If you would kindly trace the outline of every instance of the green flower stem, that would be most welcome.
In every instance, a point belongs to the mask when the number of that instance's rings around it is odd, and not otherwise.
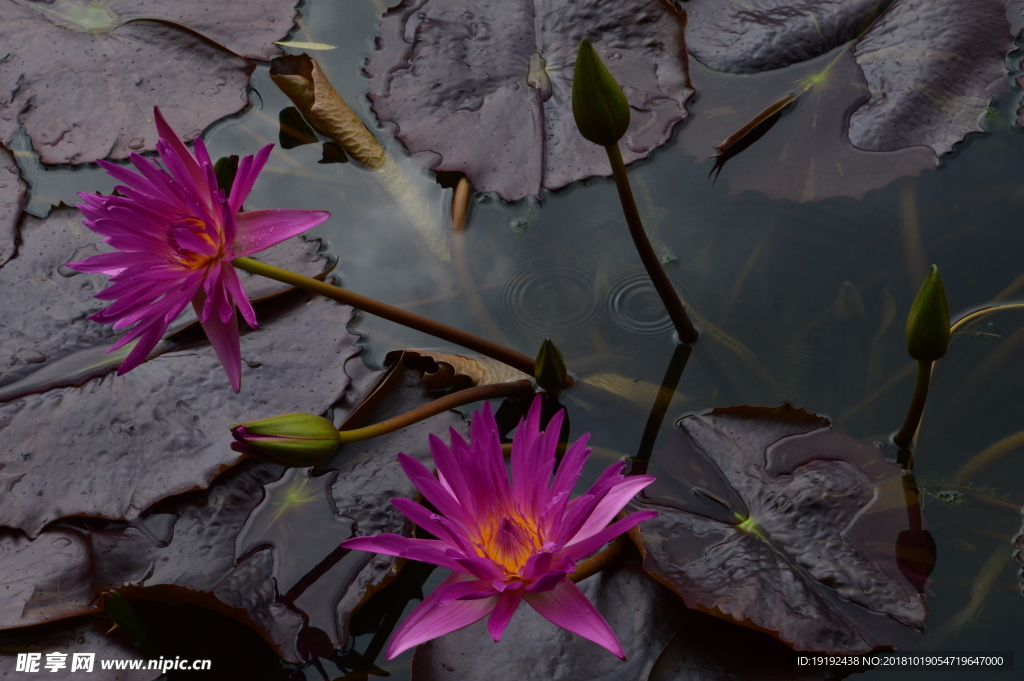
[[[326,297],[369,313],[461,346],[504,363],[529,375],[534,376],[534,360],[524,354],[494,342],[456,328],[375,300],[330,284],[246,257],[241,257],[231,261],[237,268],[291,285]]]
[[[630,233],[641,260],[662,302],[666,308],[678,334],[680,341],[686,344],[692,344],[699,338],[699,334],[689,318],[684,306],[662,266],[646,234],[635,203],[618,143],[605,146],[613,172],[614,179]]]
[[[912,443],[923,414],[929,387],[933,362],[929,361],[919,361],[916,383],[911,403],[904,422],[901,428],[894,438],[894,443],[901,448],[908,449]]]
[[[452,393],[403,414],[370,426],[349,430],[339,431],[341,445],[380,436],[404,428],[451,409],[484,400],[526,396],[534,393],[533,383],[525,380],[493,384],[470,388]]]

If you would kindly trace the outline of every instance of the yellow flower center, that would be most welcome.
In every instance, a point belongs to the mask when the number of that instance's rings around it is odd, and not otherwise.
[[[501,565],[512,575],[517,575],[531,556],[540,551],[544,542],[535,523],[517,513],[513,513],[494,518],[492,522],[482,527],[480,540],[477,544],[477,550],[479,555],[490,559]]]
[[[218,259],[222,256],[223,248],[217,245],[207,232],[205,223],[200,219],[193,217],[180,218],[167,229],[167,241],[176,253],[176,259],[183,266],[189,269],[201,269],[214,260]],[[210,248],[208,252],[198,252],[179,242],[182,232],[186,232]]]

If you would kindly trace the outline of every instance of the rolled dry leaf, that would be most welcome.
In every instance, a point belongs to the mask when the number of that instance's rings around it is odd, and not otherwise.
[[[350,156],[370,168],[380,168],[387,159],[384,148],[332,86],[314,59],[304,53],[274,58],[271,62],[270,74],[273,81],[293,102],[312,127],[341,145]]]

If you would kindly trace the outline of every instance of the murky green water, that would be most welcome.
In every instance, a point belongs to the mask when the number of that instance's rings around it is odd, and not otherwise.
[[[842,198],[811,203],[771,200],[756,192],[730,195],[730,174],[742,163],[771,173],[774,162],[756,144],[724,170],[716,184],[707,178],[713,162],[682,154],[679,142],[688,126],[678,127],[675,140],[629,170],[642,215],[683,296],[702,318],[720,330],[721,341],[702,340],[683,376],[670,417],[731,404],[775,405],[787,401],[840,421],[838,425],[863,442],[883,440],[901,424],[913,383],[912,372],[863,407],[860,403],[909,365],[902,336],[905,317],[926,265],[939,264],[954,316],[989,303],[1024,273],[1024,245],[1018,221],[1024,212],[1024,134],[1012,125],[1018,94],[1003,94],[988,119],[989,135],[971,135],[939,168],[868,193],[862,201]],[[293,207],[327,209],[335,217],[316,231],[336,257],[345,287],[506,343],[532,356],[546,335],[559,344],[572,371],[599,370],[658,385],[673,351],[670,326],[632,248],[611,180],[596,179],[510,206],[485,195],[474,199],[467,232],[452,234],[444,218],[449,194],[393,141],[388,146],[412,180],[397,194],[356,163],[322,164],[319,144],[274,151],[247,204],[248,208]],[[1024,609],[1019,566],[1010,543],[1019,532],[1024,501],[1024,455],[1016,450],[968,481],[951,483],[953,475],[972,455],[1024,428],[1024,314],[1009,312],[993,315],[957,338],[937,369],[916,455],[916,472],[925,491],[925,515],[939,547],[923,649],[970,651],[1016,650],[1018,671],[983,678],[1022,678]],[[302,27],[291,39],[336,45],[338,49],[313,53],[340,94],[368,121],[372,121],[361,64],[370,55],[380,8],[373,3],[314,0],[303,9]],[[213,156],[249,153],[278,138],[278,113],[290,104],[260,66],[252,79],[251,110],[213,126],[204,136]],[[574,437],[589,430],[599,453],[592,459],[591,477],[613,457],[635,454],[647,415],[573,400],[567,399]],[[97,172],[33,169],[31,157],[22,157],[35,212],[58,200],[72,201],[76,190],[109,190],[113,183]],[[359,316],[353,328],[365,336],[367,360],[379,363],[388,351],[403,347],[460,350],[376,317]],[[864,314],[841,319],[833,304],[844,282],[852,282],[863,301]],[[407,678],[410,653],[391,662],[377,661],[395,679]],[[799,140],[801,132],[785,116],[770,134]],[[910,672],[876,669],[865,674],[874,680],[902,678]],[[929,678],[964,679],[963,671],[928,673]],[[1024,287],[1003,295],[1009,300],[1024,299]],[[896,314],[886,323],[887,304]]]

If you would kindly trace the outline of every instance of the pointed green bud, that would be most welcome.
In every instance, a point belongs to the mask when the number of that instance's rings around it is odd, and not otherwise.
[[[230,155],[232,156],[219,158],[214,164],[214,170],[217,180],[218,188],[224,191],[225,196],[229,196],[238,168],[240,158],[236,155]]]
[[[835,303],[835,314],[841,323],[849,325],[861,321],[865,316],[865,307],[862,299],[855,285],[852,282],[846,281],[842,284]]]
[[[948,303],[937,266],[932,265],[914,301],[909,314],[906,327],[907,350],[912,358],[919,361],[936,361],[946,354],[950,337],[950,327]]]
[[[630,109],[625,95],[616,80],[604,65],[587,38],[583,38],[578,50],[573,82],[572,107],[577,126],[583,137],[590,141],[603,146],[615,145],[626,132],[630,121]]]
[[[537,383],[544,391],[553,392],[560,390],[567,376],[567,372],[563,357],[560,351],[550,339],[546,338],[543,342],[535,360],[535,375]]]
[[[231,426],[231,431],[236,441],[231,443],[231,447],[236,451],[290,467],[312,467],[325,460],[334,453],[340,442],[339,432],[330,421],[321,417],[303,413],[293,413]]]

